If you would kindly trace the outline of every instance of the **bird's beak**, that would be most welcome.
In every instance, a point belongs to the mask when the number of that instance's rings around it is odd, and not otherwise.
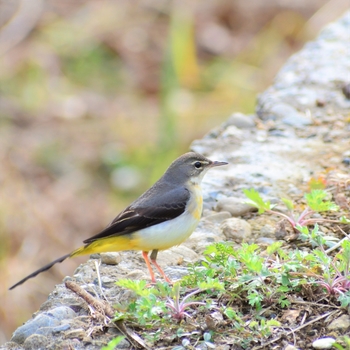
[[[210,165],[210,167],[213,167],[225,165],[229,164],[227,162],[213,161],[212,162]]]

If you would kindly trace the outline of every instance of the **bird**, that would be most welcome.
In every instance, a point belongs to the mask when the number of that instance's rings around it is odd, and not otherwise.
[[[188,238],[195,229],[202,215],[203,199],[201,185],[202,180],[207,171],[211,168],[228,164],[227,162],[213,161],[196,152],[188,152],[174,160],[159,180],[137,199],[115,217],[107,227],[99,233],[83,241],[84,245],[42,267],[24,278],[9,288],[11,290],[43,272],[48,270],[54,265],[62,262],[68,258],[97,253],[133,250],[141,251],[150,275],[152,284],[157,282],[152,268],[151,263],[155,266],[166,282],[171,283],[171,281],[156,261],[158,252],[180,244]]]

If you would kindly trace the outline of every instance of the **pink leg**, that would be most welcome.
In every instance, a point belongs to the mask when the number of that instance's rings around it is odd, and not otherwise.
[[[151,266],[148,255],[148,252],[142,251],[142,255],[144,259],[150,274],[152,283],[156,283],[156,279],[155,278],[154,273]]]
[[[155,265],[159,272],[161,274],[165,281],[169,283],[170,284],[172,284],[171,280],[168,278],[162,269],[158,264],[155,259],[152,259],[151,257],[151,262]]]
[[[157,256],[158,252],[158,250],[153,250],[151,253],[150,257],[151,261],[156,267],[161,275],[164,279],[164,280],[170,284],[172,284],[171,280],[168,278],[162,269],[158,264],[156,261]]]

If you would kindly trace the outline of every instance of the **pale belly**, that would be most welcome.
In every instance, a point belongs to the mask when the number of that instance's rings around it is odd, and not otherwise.
[[[190,201],[185,211],[183,214],[176,218],[147,228],[132,234],[131,243],[135,245],[139,249],[145,251],[150,251],[155,249],[159,250],[163,250],[180,244],[190,236],[198,224],[202,213],[202,196],[200,187],[195,187],[197,201]]]
[[[173,246],[178,245],[187,239],[192,233],[196,227],[199,221],[190,214],[182,214],[182,215],[172,220],[161,223],[147,228],[132,234],[132,240],[137,248],[144,251],[148,251],[156,249],[161,250],[167,249]]]

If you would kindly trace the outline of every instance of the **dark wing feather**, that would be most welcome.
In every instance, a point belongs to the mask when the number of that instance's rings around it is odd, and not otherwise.
[[[134,232],[144,228],[152,226],[168,220],[174,219],[184,212],[190,196],[189,192],[185,187],[160,192],[164,192],[162,196],[158,196],[156,201],[152,195],[154,188],[149,189],[149,196],[144,195],[128,207],[115,218],[108,227],[98,234],[84,241],[85,244],[89,244],[99,239],[114,236],[118,236]]]

